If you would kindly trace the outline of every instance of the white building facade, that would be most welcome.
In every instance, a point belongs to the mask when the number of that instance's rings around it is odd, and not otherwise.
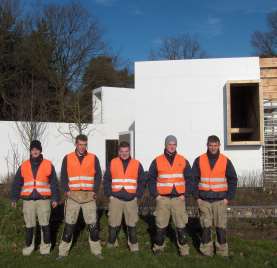
[[[89,125],[89,149],[98,155],[103,170],[105,170],[107,160],[116,153],[114,145],[120,140],[128,140],[131,144],[133,156],[140,160],[146,171],[155,156],[163,152],[164,146],[164,138],[171,133],[178,138],[178,151],[186,156],[191,163],[200,154],[206,151],[206,140],[209,135],[214,134],[220,137],[222,145],[222,150],[233,162],[240,176],[246,175],[250,173],[262,173],[262,145],[246,145],[228,146],[226,140],[226,107],[225,92],[226,82],[232,80],[260,80],[259,57],[244,58],[207,59],[191,60],[135,62],[135,89],[104,87],[93,90],[93,123]],[[58,172],[64,155],[74,149],[74,145],[61,134],[62,130],[66,131],[68,124],[52,123],[47,123],[47,129],[43,139],[44,155],[54,163]],[[1,121],[0,126],[1,149],[0,154],[0,175],[3,179],[11,167],[13,153],[11,146],[16,147],[21,157],[28,157],[28,153],[24,150],[14,122],[5,122]]]

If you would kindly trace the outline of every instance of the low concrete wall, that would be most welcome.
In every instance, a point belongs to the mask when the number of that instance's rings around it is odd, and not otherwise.
[[[271,206],[232,206],[228,207],[227,212],[228,210],[228,218],[247,218],[251,219],[256,218],[254,219],[261,218],[277,218],[277,205],[273,205]],[[189,217],[199,217],[198,207],[188,207],[187,209]],[[154,210],[154,207],[146,207],[142,206],[141,208],[140,206],[140,214],[142,215],[153,214]]]

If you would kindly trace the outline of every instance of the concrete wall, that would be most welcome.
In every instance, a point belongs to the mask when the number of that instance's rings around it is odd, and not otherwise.
[[[105,169],[106,160],[105,141],[108,139],[119,139],[119,133],[128,131],[134,121],[134,98],[135,94],[133,89],[120,88],[102,87],[94,91],[92,103],[94,107],[93,112],[94,124],[89,124],[87,131],[89,142],[89,150],[95,153],[98,157],[103,170]],[[13,172],[14,161],[13,158],[15,150],[19,162],[29,157],[29,154],[24,147],[15,123],[11,121],[0,121],[0,137],[1,141],[0,160],[0,179],[6,176],[8,172]],[[53,123],[47,123],[46,130],[42,139],[43,149],[44,156],[52,161],[56,168],[59,174],[63,156],[74,149],[74,145],[72,141],[69,137],[65,137],[62,133],[68,133],[69,124]]]
[[[4,178],[8,172],[13,172],[14,163],[13,156],[13,151],[15,151],[18,158],[19,162],[29,157],[29,152],[24,147],[16,127],[15,122],[8,121],[8,122],[0,121],[0,137],[1,141],[0,160],[0,179]],[[44,157],[49,159],[52,161],[56,168],[57,173],[59,173],[62,161],[65,154],[74,150],[74,145],[70,139],[60,134],[68,132],[68,124],[52,123],[47,123],[46,131],[43,138],[41,139],[43,147],[43,153]],[[97,154],[99,158],[102,168],[105,168],[105,138],[107,135],[107,129],[106,125],[91,125],[89,127],[90,134],[89,135],[89,150]]]
[[[129,134],[133,137],[135,113],[135,90],[128,88],[105,87],[101,87],[93,91],[93,102],[95,105],[93,119],[95,124],[106,124],[106,129],[107,139],[119,139],[119,134],[133,132]],[[133,140],[130,142],[133,143]]]
[[[134,121],[135,115],[135,90],[127,88],[122,88],[102,87],[102,97],[103,103],[102,101],[103,112],[102,110],[103,119],[102,123],[109,125],[114,131],[119,132],[123,132],[129,130]]]
[[[202,152],[206,150],[206,142],[207,136],[214,134],[219,136],[222,141],[222,151],[231,158],[240,175],[245,175],[249,173],[260,173],[262,169],[262,146],[237,146],[227,147],[225,141],[226,124],[225,119],[225,83],[229,80],[260,79],[259,59],[255,57],[249,58],[234,58],[190,60],[143,62],[136,62],[135,68],[136,108],[137,112],[135,117],[136,149],[136,157],[142,161],[147,170],[152,159],[158,154],[163,152],[165,135],[174,134],[178,139],[178,151],[187,156],[190,162]]]

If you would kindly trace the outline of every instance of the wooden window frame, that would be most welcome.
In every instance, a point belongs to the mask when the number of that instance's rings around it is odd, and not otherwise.
[[[227,145],[229,146],[244,145],[254,145],[259,146],[264,144],[264,116],[263,97],[263,93],[262,88],[260,84],[260,80],[229,80],[226,84],[226,94],[227,114],[226,112],[227,120]],[[260,120],[259,122],[260,140],[254,141],[232,141],[232,137],[231,134],[234,133],[241,133],[245,132],[250,131],[250,129],[244,128],[232,128],[231,125],[231,85],[234,84],[258,84],[259,100],[259,112]]]

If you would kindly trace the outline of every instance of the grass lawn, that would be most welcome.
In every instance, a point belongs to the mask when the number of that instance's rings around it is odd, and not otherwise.
[[[119,248],[111,249],[104,248],[103,252],[104,260],[99,260],[90,254],[88,242],[88,233],[83,229],[78,236],[78,240],[74,245],[70,253],[70,256],[63,260],[57,262],[55,259],[57,255],[57,246],[61,236],[63,225],[59,225],[57,233],[57,242],[50,256],[40,256],[38,250],[29,257],[23,257],[21,254],[24,236],[24,224],[20,205],[16,210],[11,208],[8,200],[4,198],[0,198],[0,267],[34,267],[116,267],[133,267],[202,267],[277,267],[277,242],[272,240],[260,240],[257,232],[257,240],[245,240],[235,236],[235,235],[229,239],[230,252],[233,256],[229,259],[225,259],[220,257],[209,258],[203,257],[199,254],[190,241],[191,249],[191,256],[182,258],[178,256],[175,244],[172,240],[168,239],[166,249],[163,255],[156,257],[152,255],[150,237],[148,231],[149,227],[147,223],[141,219],[138,226],[138,234],[141,252],[134,254],[130,253],[127,248],[125,233],[122,230],[119,235]],[[107,220],[105,214],[101,218],[101,238],[104,242],[107,236]]]

